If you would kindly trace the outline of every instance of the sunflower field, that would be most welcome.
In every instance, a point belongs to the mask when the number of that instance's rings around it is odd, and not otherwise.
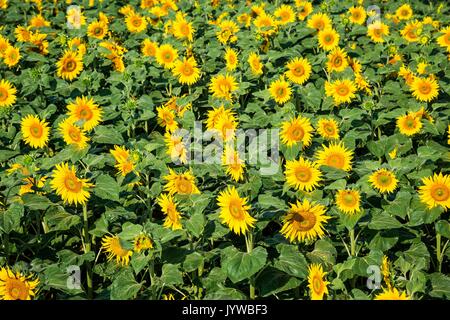
[[[0,0],[0,300],[102,299],[185,300],[216,299],[385,300],[450,299],[450,5],[445,1],[421,1],[183,0]]]

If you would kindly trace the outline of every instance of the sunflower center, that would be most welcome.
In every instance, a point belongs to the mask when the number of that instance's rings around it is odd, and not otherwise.
[[[315,276],[313,279],[313,287],[315,292],[319,294],[320,293],[322,292],[323,282],[320,278],[321,277]]]
[[[38,124],[33,124],[30,128],[30,134],[35,138],[41,138],[43,133],[42,126],[41,126]]]
[[[392,179],[389,175],[382,173],[383,174],[379,174],[378,179],[377,178],[379,184],[383,186],[387,186],[391,184],[392,180]]]
[[[317,219],[315,215],[311,212],[307,211],[299,211],[294,213],[294,217],[293,217],[295,228],[299,231],[303,231],[305,232],[310,230],[314,228]]]
[[[141,19],[139,17],[135,17],[132,21],[133,26],[138,27],[141,25]]]
[[[374,35],[377,37],[381,37],[381,28],[374,28]]]
[[[320,30],[324,28],[324,22],[321,20],[320,20],[316,22],[316,29],[319,29]]]
[[[194,71],[191,65],[187,64],[184,64],[183,69],[183,74],[186,76],[191,76],[194,72]]]
[[[76,61],[72,59],[71,59],[67,61],[66,60],[65,67],[65,71],[69,72],[73,72],[76,69],[77,65]]]
[[[185,23],[184,23],[180,26],[180,30],[181,34],[182,34],[187,37],[190,33],[190,29],[188,25]]]
[[[192,187],[190,182],[184,178],[181,178],[177,181],[177,185],[176,186],[179,192],[179,193],[183,194],[187,194],[192,192]]]
[[[412,129],[415,128],[416,125],[414,124],[416,124],[415,119],[412,118],[412,117],[408,117],[410,118],[406,119],[405,124],[408,128]]]
[[[67,176],[64,181],[64,184],[67,189],[71,192],[77,193],[81,190],[82,184],[75,176]]]
[[[303,66],[299,65],[295,67],[292,71],[292,72],[295,76],[299,77],[303,75],[304,75],[304,70]]]
[[[306,167],[300,167],[295,169],[295,175],[297,179],[298,180],[302,182],[308,182],[311,180],[312,174],[310,169]]]
[[[343,197],[343,202],[348,206],[352,206],[356,205],[357,201],[356,197],[353,194],[349,193],[345,193]]]
[[[423,94],[429,94],[431,91],[431,87],[428,83],[424,83],[419,86],[419,91]]]
[[[359,12],[353,12],[352,17],[353,15],[353,19],[358,20],[361,16]]]
[[[335,133],[335,129],[332,125],[328,124],[327,123],[324,127],[325,131],[330,135],[333,135]]]
[[[277,94],[279,97],[283,97],[284,96],[286,91],[285,92],[285,88],[281,87],[280,86],[277,90]]]
[[[165,52],[163,56],[165,61],[167,62],[171,62],[173,59],[172,53],[168,51],[166,52]]]
[[[431,195],[434,200],[439,201],[445,201],[449,199],[450,197],[450,188],[443,184],[436,184],[438,185],[434,185],[431,189]]]
[[[81,139],[80,131],[77,128],[71,127],[68,133],[71,139],[76,142],[79,142]]]
[[[302,127],[298,126],[294,126],[291,131],[291,135],[293,139],[297,140],[297,141],[302,139],[304,136],[304,131]]]
[[[100,27],[96,27],[94,30],[94,34],[97,36],[101,35],[103,33],[103,29]]]
[[[349,93],[349,88],[347,86],[343,85],[339,86],[338,85],[337,91],[336,89],[338,95],[343,96],[347,96]]]
[[[341,57],[340,56],[336,56],[333,61],[334,66],[336,67],[340,67],[342,65],[343,61]]]
[[[243,220],[244,216],[243,215],[242,207],[240,202],[236,200],[231,200],[229,205],[229,209],[230,213],[233,217],[234,218],[239,220]]]
[[[7,90],[4,88],[0,87],[0,102],[6,101],[7,100],[9,95]]]
[[[446,44],[450,44],[450,34],[447,34],[444,39]]]
[[[401,15],[403,17],[407,17],[409,15],[409,11],[407,10],[401,10],[400,16]]]
[[[93,114],[89,107],[85,106],[82,106],[79,112],[79,118],[87,121],[91,119],[93,115]]]
[[[28,294],[28,290],[25,283],[24,282],[19,280],[20,279],[8,279],[7,282],[7,289],[10,296],[13,300],[26,300]]]
[[[326,163],[329,167],[330,166],[337,168],[343,168],[345,164],[345,160],[343,156],[340,154],[331,154],[327,157],[326,162]]]
[[[331,44],[333,42],[334,38],[331,34],[327,34],[326,36],[325,34],[324,41],[327,44]]]

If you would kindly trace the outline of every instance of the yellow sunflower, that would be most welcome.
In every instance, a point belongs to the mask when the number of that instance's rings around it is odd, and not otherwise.
[[[262,71],[263,65],[260,58],[260,56],[256,53],[254,52],[250,53],[250,54],[248,58],[248,62],[250,66],[251,70],[251,71],[253,74],[258,76],[263,74],[263,69]]]
[[[21,130],[22,136],[24,141],[33,148],[42,148],[48,143],[49,139],[49,134],[50,130],[47,122],[41,120],[37,117],[33,115],[28,115],[22,119],[21,124]]]
[[[263,13],[259,15],[255,18],[253,23],[256,27],[256,29],[257,33],[264,37],[268,37],[276,33],[277,29],[277,23],[272,15],[271,15],[264,12]]]
[[[325,81],[325,91],[326,95],[333,98],[336,105],[344,103],[349,103],[356,97],[355,93],[356,89],[355,83],[351,80],[347,79],[338,79],[333,82]]]
[[[44,187],[46,179],[48,179],[44,176],[39,178],[28,177],[23,179],[24,185],[21,185],[20,189],[18,193],[20,195],[22,195],[28,193],[35,193],[35,189],[41,189]],[[38,194],[40,193],[39,191]]]
[[[382,288],[383,292],[380,293],[375,296],[374,300],[408,300],[412,299],[405,293],[407,292],[400,292],[395,288]]]
[[[278,20],[277,22],[282,25],[295,22],[296,19],[294,10],[293,10],[292,6],[283,4],[275,10],[274,15]]]
[[[177,130],[178,128],[178,124],[176,121],[175,117],[175,113],[167,106],[161,106],[156,108],[158,117],[157,120],[159,125],[163,126],[166,130],[168,132],[173,132]]]
[[[119,146],[115,145],[114,148],[115,149],[110,149],[110,152],[116,161],[117,162],[124,162],[129,160],[130,156],[130,154],[128,150],[124,147]]]
[[[318,120],[317,127],[317,131],[323,139],[339,139],[339,127],[337,121],[331,118],[325,119],[327,118],[322,118]]]
[[[312,4],[308,1],[297,0],[295,1],[297,12],[297,16],[299,20],[303,21],[310,15],[313,10]]]
[[[133,33],[138,33],[143,31],[147,29],[147,22],[145,17],[141,15],[134,12],[130,14],[125,18],[126,25],[128,30]]]
[[[227,75],[219,74],[220,75],[213,76],[209,85],[209,90],[213,95],[213,97],[220,98],[227,100],[232,100],[232,95],[238,88],[236,80],[234,76],[226,74]]]
[[[57,75],[62,78],[70,81],[76,78],[80,74],[83,69],[83,63],[81,53],[69,50],[66,50],[64,54],[57,63]]]
[[[182,229],[181,218],[181,214],[177,208],[177,204],[174,200],[172,194],[162,194],[157,198],[157,202],[161,208],[162,211],[166,216],[163,226],[166,228],[169,228],[173,230],[177,230]]]
[[[378,22],[371,23],[368,27],[367,35],[371,38],[371,40],[377,43],[381,43],[385,41],[385,36],[389,35],[389,26],[381,22],[377,21]]]
[[[126,246],[123,242],[118,235],[108,236],[107,235],[102,238],[102,248],[107,254],[107,260],[110,261],[115,259],[116,263],[120,265],[125,266],[129,265],[131,256],[132,256],[133,252],[132,250],[126,248]]]
[[[173,75],[178,78],[178,80],[181,84],[185,84],[190,85],[195,84],[200,78],[200,70],[197,66],[197,62],[195,61],[194,57],[188,57],[190,58],[175,61],[172,71]]]
[[[348,64],[347,57],[347,53],[342,49],[338,47],[337,47],[331,51],[328,55],[327,58],[328,60],[326,66],[327,64],[327,71],[330,73],[334,71],[337,72],[341,72],[345,70],[347,68]]]
[[[158,48],[158,44],[155,42],[149,39],[145,39],[142,44],[142,48],[141,51],[144,56],[151,57],[155,57]]]
[[[313,127],[312,127],[309,119],[305,117],[299,116],[289,121],[282,122],[282,129],[280,135],[282,142],[288,146],[292,146],[293,145],[301,142],[303,148],[308,147],[312,142],[312,137]]]
[[[342,142],[337,143],[331,142],[328,147],[322,144],[322,149],[317,152],[316,156],[318,164],[332,167],[346,171],[350,171],[352,167],[351,163],[353,156],[353,151],[346,148]]]
[[[408,23],[400,32],[403,38],[409,42],[418,42],[420,39],[420,35],[422,31],[422,23],[417,21],[413,21],[413,22]]]
[[[280,78],[276,80],[271,82],[269,87],[269,91],[272,97],[277,103],[282,104],[286,103],[290,99],[292,94],[292,90],[290,87],[289,83],[282,77],[280,77]]]
[[[95,127],[102,121],[102,111],[99,107],[95,102],[93,98],[89,98],[84,96],[80,96],[82,97],[77,97],[74,101],[67,105],[68,113],[70,121],[77,123],[81,126],[83,130],[87,131],[91,131]]]
[[[76,125],[69,118],[62,121],[59,125],[59,130],[66,144],[71,145],[75,145],[79,149],[83,149],[87,147],[89,139],[81,128]]]
[[[228,71],[233,71],[237,68],[238,62],[238,55],[236,51],[236,50],[233,49],[228,47],[225,52],[225,58],[224,56],[226,63],[226,67]]]
[[[439,205],[446,209],[450,208],[450,175],[444,175],[441,173],[438,174],[434,173],[434,175],[429,177],[423,178],[422,181],[424,185],[419,187],[419,193],[420,201],[425,204],[431,209]]]
[[[226,168],[226,173],[231,176],[234,181],[238,182],[244,178],[243,173],[244,175],[245,162],[240,159],[238,151],[235,151],[233,147],[227,144],[224,150],[222,157],[222,163]]]
[[[319,47],[327,51],[329,51],[337,47],[339,42],[340,36],[335,30],[330,27],[331,28],[326,28],[319,31],[318,33],[318,37]]]
[[[305,58],[294,58],[287,63],[286,68],[289,70],[285,72],[285,73],[288,79],[294,83],[301,85],[306,82],[309,78],[311,74],[311,65],[307,59]]]
[[[397,117],[396,124],[399,129],[400,133],[409,136],[419,133],[422,127],[421,117],[416,116],[416,114],[412,113],[408,113],[408,114],[401,116]]]
[[[318,237],[322,238],[324,234],[324,225],[330,217],[325,215],[326,208],[320,204],[316,204],[305,199],[302,203],[298,200],[296,204],[290,204],[291,207],[282,219],[283,224],[281,232],[291,243],[297,242],[315,241]]]
[[[367,15],[365,9],[361,6],[354,6],[350,8],[349,9],[350,16],[349,18],[350,22],[361,25],[364,24]]]
[[[332,24],[331,19],[327,14],[319,13],[315,13],[317,14],[314,14],[308,19],[307,24],[308,27],[319,31],[324,29],[331,28]]]
[[[31,300],[31,298],[35,296],[36,292],[36,288],[39,284],[39,279],[31,275],[26,276],[19,272],[14,273],[9,267],[4,267],[0,269],[0,300]]]
[[[305,191],[309,192],[313,191],[316,187],[320,185],[320,181],[322,180],[322,172],[318,169],[318,165],[314,162],[307,160],[300,156],[299,160],[286,160],[286,168],[284,173],[286,177],[286,182],[289,186],[293,187],[297,190]]]
[[[373,188],[377,189],[380,193],[390,193],[394,191],[397,187],[398,181],[394,173],[384,168],[382,168],[373,173],[369,178],[369,182],[371,183]]]
[[[18,64],[19,61],[21,57],[19,48],[17,48],[13,46],[9,46],[5,51],[3,55],[4,61],[5,64],[10,68]]]
[[[216,35],[220,43],[221,42],[224,46],[228,43],[233,43],[237,41],[237,37],[236,34],[239,30],[239,29],[238,25],[234,22],[230,20],[223,20],[218,25],[219,29],[216,33]]]
[[[172,45],[168,44],[164,44],[160,46],[159,46],[156,51],[156,59],[159,64],[165,68],[170,69],[173,67],[174,63],[178,57],[178,53],[177,51]]]
[[[193,40],[193,34],[195,31],[191,23],[186,20],[183,13],[179,12],[178,12],[172,26],[172,30],[173,34],[177,39],[182,40],[187,39],[187,40],[192,42]]]
[[[219,119],[224,116],[232,119],[235,120],[234,112],[230,109],[226,109],[223,105],[221,106],[208,111],[206,122],[207,131],[208,130],[217,130],[218,128]]]
[[[230,230],[239,235],[244,234],[251,228],[253,228],[257,220],[251,216],[248,212],[251,208],[247,203],[249,199],[240,197],[235,187],[231,186],[219,193],[217,198],[218,206],[221,208],[220,213],[220,217],[225,224],[230,228]]]
[[[400,20],[408,20],[412,17],[413,13],[411,6],[408,4],[402,4],[396,11],[396,17]]]
[[[311,264],[308,268],[308,287],[310,290],[310,294],[311,300],[323,300],[323,297],[326,293],[328,296],[328,290],[327,286],[329,282],[325,280],[326,272],[324,272],[322,266],[319,264]]]
[[[183,136],[179,135],[180,134],[174,133],[166,132],[164,136],[165,143],[167,148],[167,152],[166,153],[171,157],[172,161],[174,161],[179,160],[181,163],[186,164],[187,162],[187,150],[185,145],[183,142]]]
[[[13,105],[16,101],[16,94],[17,90],[16,89],[9,81],[2,79],[0,82],[0,108],[5,107],[9,107]]]
[[[0,36],[0,58],[2,58],[6,50],[11,46],[9,40],[1,35]],[[19,35],[21,34],[20,32]],[[21,42],[23,42],[22,40]],[[17,39],[17,36],[16,37]]]
[[[89,200],[90,194],[88,188],[95,186],[87,181],[89,179],[81,179],[76,176],[76,172],[74,166],[69,167],[68,163],[62,163],[57,165],[53,171],[53,178],[51,182],[51,188],[56,191],[56,194],[61,196],[64,202],[70,204],[74,203],[75,205],[80,204],[84,205]]]
[[[153,243],[150,237],[145,234],[142,233],[135,237],[135,238],[133,241],[133,250],[138,253],[153,248]]]
[[[338,209],[347,214],[352,215],[361,211],[360,206],[360,195],[359,191],[355,190],[338,190],[336,194],[336,204],[338,208]]]
[[[440,30],[440,34],[441,33],[443,34],[437,38],[437,41],[440,46],[446,48],[450,48],[450,26],[448,26]]]
[[[164,185],[164,190],[169,192],[170,195],[177,194],[187,195],[194,194],[199,194],[200,192],[195,183],[195,178],[191,172],[187,171],[183,173],[176,173],[173,169],[169,168],[169,174],[163,177],[167,182],[165,186]]]
[[[108,26],[106,23],[96,20],[94,21],[88,25],[87,34],[90,37],[98,39],[103,39],[106,35],[108,32]]]
[[[422,102],[429,102],[435,99],[439,94],[439,86],[438,82],[434,79],[430,77],[426,78],[415,77],[412,83],[411,88],[413,97]]]

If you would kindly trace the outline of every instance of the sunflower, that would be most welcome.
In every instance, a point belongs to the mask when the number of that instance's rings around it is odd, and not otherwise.
[[[2,58],[6,50],[11,46],[8,39],[7,39],[0,35],[0,58]]]
[[[222,163],[226,168],[226,173],[231,176],[233,180],[237,182],[243,179],[243,175],[245,166],[245,163],[240,159],[238,151],[235,151],[234,148],[229,145],[226,145],[224,152],[222,156]]]
[[[161,106],[156,108],[158,117],[157,120],[159,125],[165,127],[166,131],[169,132],[173,132],[177,130],[178,128],[178,124],[175,119],[175,113],[167,106]]]
[[[241,198],[234,186],[231,186],[219,193],[217,198],[218,206],[221,208],[220,213],[220,217],[225,224],[229,227],[231,231],[238,235],[246,233],[249,229],[254,227],[256,219],[251,216],[248,212],[251,207],[247,204],[248,200],[247,198]]]
[[[138,253],[153,248],[153,243],[150,237],[143,233],[136,236],[133,241],[133,250]]]
[[[400,32],[403,38],[409,42],[417,42],[420,40],[420,36],[422,29],[422,23],[417,21],[413,21],[413,22],[408,23]]]
[[[380,193],[390,193],[394,191],[397,187],[398,180],[393,172],[388,170],[384,168],[382,168],[371,174],[369,178],[369,182],[371,183],[373,188],[377,189]]]
[[[319,31],[324,29],[331,28],[332,24],[331,19],[328,15],[321,13],[318,13],[314,14],[308,19],[307,24],[308,27]]]
[[[178,12],[172,26],[172,30],[173,34],[177,39],[182,40],[186,39],[191,42],[193,41],[193,34],[195,31],[191,23],[186,20],[183,14],[184,13]]]
[[[181,214],[177,208],[177,204],[174,200],[172,194],[162,194],[157,198],[157,202],[161,208],[162,211],[166,216],[163,226],[166,228],[170,228],[173,230],[177,230],[182,229],[181,218]]]
[[[348,65],[347,57],[347,53],[342,49],[338,47],[334,49],[328,54],[327,59],[328,59],[327,64],[327,71],[330,73],[334,71],[339,72],[341,72],[345,70]]]
[[[97,20],[94,21],[88,25],[87,31],[87,35],[90,37],[98,39],[103,39],[106,35],[108,32],[108,25],[103,22],[101,22]]]
[[[412,17],[413,13],[411,6],[408,4],[403,4],[403,5],[396,9],[396,17],[400,20],[408,20]]]
[[[419,193],[420,201],[425,204],[431,209],[439,205],[446,209],[450,208],[450,175],[444,175],[441,173],[438,174],[434,173],[434,175],[429,177],[423,178],[422,181],[424,185],[419,187]]]
[[[35,296],[37,290],[35,290],[39,283],[39,278],[32,279],[35,277],[32,275],[26,276],[19,272],[14,273],[9,267],[4,267],[0,269],[0,300],[31,300],[31,298]]]
[[[175,61],[172,71],[173,75],[178,78],[178,80],[181,84],[185,84],[190,85],[195,84],[199,80],[200,76],[200,70],[197,66],[197,62],[195,60],[193,56],[188,58],[184,58],[182,61],[180,60]]]
[[[234,71],[236,68],[238,64],[238,56],[236,50],[233,49],[228,47],[225,52],[225,55],[226,67],[228,71]]]
[[[32,32],[30,27],[18,26],[17,26],[14,31],[15,36],[18,42],[28,42],[30,41]],[[0,55],[1,57],[1,52],[3,47],[5,46],[4,41],[6,41],[8,45],[9,44],[7,39],[4,38],[0,36]]]
[[[336,105],[344,103],[350,103],[352,99],[356,97],[355,93],[356,91],[356,87],[355,83],[351,80],[347,79],[339,79],[332,82],[325,81],[325,91],[326,95],[333,98]]]
[[[276,33],[277,29],[277,24],[274,17],[271,15],[264,12],[262,14],[258,15],[255,19],[253,23],[256,27],[256,29],[257,33],[264,37],[267,37],[272,35]]]
[[[133,253],[133,251],[126,248],[126,246],[123,242],[118,235],[108,236],[107,235],[102,238],[102,245],[101,249],[107,253],[107,260],[110,261],[115,259],[117,264],[124,266],[129,265],[130,259]]]
[[[232,110],[230,109],[226,109],[223,105],[221,106],[208,111],[206,122],[207,131],[208,130],[216,130],[219,119],[223,116],[234,118],[234,114]]]
[[[77,50],[77,51],[80,55],[84,55],[86,52],[86,46],[82,39],[78,37],[76,37],[68,41],[68,46],[70,50]]]
[[[280,134],[282,142],[289,147],[300,142],[301,142],[303,148],[307,147],[311,144],[312,140],[312,135],[313,127],[312,127],[309,119],[305,117],[299,116],[289,121],[282,122],[282,129]]]
[[[187,162],[187,150],[185,145],[183,142],[183,136],[179,135],[180,134],[167,132],[164,134],[164,138],[167,149],[167,154],[171,157],[172,161],[174,161],[179,160],[181,163],[186,164]]]
[[[395,288],[382,288],[383,292],[378,294],[375,296],[374,300],[408,300],[412,299],[405,293],[407,292],[400,292]]]
[[[325,215],[325,207],[320,204],[316,204],[305,199],[303,203],[299,201],[295,204],[290,204],[291,207],[283,218],[282,220],[283,224],[281,232],[291,243],[298,241],[299,242],[305,242],[306,240],[313,241],[318,238],[322,238],[324,234],[323,226],[330,217]]]
[[[155,42],[149,39],[145,39],[142,44],[142,48],[141,51],[144,56],[151,57],[155,57],[158,48],[158,44]]]
[[[318,164],[332,167],[346,171],[350,171],[352,167],[351,163],[353,156],[353,151],[346,148],[342,142],[336,143],[331,142],[329,146],[322,145],[322,150],[318,151],[316,155],[317,160]]]
[[[367,15],[365,9],[361,6],[354,6],[350,8],[349,9],[350,16],[349,18],[350,22],[361,25],[364,24]]]
[[[274,13],[274,17],[278,18],[278,23],[283,25],[286,24],[295,22],[296,19],[294,10],[293,10],[292,6],[288,5],[282,5],[276,9]]]
[[[338,209],[347,214],[352,215],[356,213],[361,211],[360,206],[360,195],[359,191],[355,190],[338,190],[336,194],[336,202]]]
[[[22,136],[26,144],[30,145],[33,148],[42,148],[48,143],[49,139],[49,134],[50,130],[47,122],[41,120],[37,117],[33,115],[28,115],[22,119],[21,124],[21,130]]]
[[[385,41],[384,36],[390,35],[389,34],[389,26],[381,22],[377,21],[378,22],[371,23],[368,27],[367,35],[371,38],[371,40],[377,43],[381,43]]]
[[[31,34],[29,43],[33,44],[34,48],[31,48],[31,50],[39,53],[45,55],[49,53],[48,50],[49,42],[46,40],[47,34],[44,34],[37,32]]]
[[[312,4],[308,1],[306,1],[296,0],[296,2],[297,16],[299,20],[303,21],[310,15],[313,10]]]
[[[9,46],[5,51],[3,55],[4,61],[5,64],[10,68],[18,64],[19,61],[21,57],[19,48],[13,47],[14,46]]]
[[[328,290],[327,286],[329,282],[325,280],[326,272],[324,272],[322,266],[319,264],[311,264],[308,268],[308,287],[310,290],[310,294],[311,300],[322,300],[325,293],[328,295]]]
[[[289,70],[285,72],[285,73],[288,79],[294,83],[301,85],[306,82],[309,78],[311,74],[311,65],[307,59],[305,58],[294,58],[287,63],[286,68]]]
[[[61,196],[64,202],[70,204],[74,203],[75,205],[80,204],[85,205],[91,195],[87,189],[94,186],[94,185],[88,182],[88,179],[81,179],[76,176],[76,172],[74,166],[69,167],[68,163],[62,163],[57,165],[53,171],[53,178],[51,182],[51,188],[56,191],[56,194]]]
[[[338,45],[340,37],[338,33],[333,29],[330,27],[331,28],[326,28],[319,31],[318,33],[318,37],[319,47],[327,51],[329,51],[333,49]]]
[[[339,139],[339,128],[338,124],[335,119],[330,118],[328,119],[322,118],[318,120],[317,127],[317,131],[323,139]]]
[[[309,192],[313,191],[319,184],[322,179],[322,173],[318,168],[317,163],[307,160],[300,156],[299,160],[286,160],[286,168],[284,173],[286,177],[286,181],[289,186],[293,187],[298,190]]]
[[[234,114],[235,113],[225,113],[221,115],[220,115],[215,126],[215,130],[219,136],[219,138],[223,141],[227,142],[232,140],[235,138],[235,134],[237,126],[237,120]]]
[[[110,149],[110,152],[116,161],[117,162],[124,162],[129,160],[130,156],[130,154],[128,150],[124,147],[119,146],[115,145],[114,148],[115,149]]]
[[[173,67],[174,63],[178,57],[178,53],[177,51],[172,45],[168,44],[164,44],[158,47],[156,51],[156,58],[157,62],[165,68],[170,69]]]
[[[277,103],[282,104],[286,103],[291,97],[292,91],[290,87],[288,82],[282,77],[280,77],[280,78],[272,82],[271,83],[269,87],[269,91],[272,97]]]
[[[77,77],[83,69],[83,65],[82,56],[77,52],[69,50],[66,50],[62,58],[56,63],[58,68],[57,75],[62,78],[70,81]]]
[[[238,86],[235,77],[231,75],[225,74],[227,75],[219,74],[220,75],[213,76],[209,85],[209,90],[213,95],[213,97],[220,98],[227,100],[231,100],[233,92],[237,90]]]
[[[446,48],[450,48],[450,26],[448,26],[445,28],[440,30],[439,32],[443,34],[437,38],[437,41],[440,46]]]
[[[79,149],[83,149],[87,147],[89,139],[81,128],[76,125],[69,118],[62,121],[59,125],[59,130],[62,136],[64,141],[69,145],[75,145]]]
[[[439,86],[438,82],[434,79],[430,77],[426,78],[415,77],[412,83],[411,88],[413,97],[422,102],[429,102],[435,99],[439,94]]]
[[[228,43],[233,43],[237,41],[237,37],[236,34],[239,30],[239,29],[238,25],[234,22],[230,20],[223,20],[218,24],[219,29],[216,33],[217,38],[221,44],[225,45]]]
[[[132,12],[134,13],[129,14],[125,19],[126,25],[128,30],[133,33],[138,33],[143,31],[147,29],[147,23],[146,18],[139,14]]]
[[[9,107],[13,105],[16,101],[16,94],[17,90],[16,89],[9,81],[2,79],[0,82],[0,108],[5,107]]]
[[[34,193],[36,188],[37,189],[41,189],[44,187],[46,179],[48,179],[44,176],[39,178],[28,177],[23,179],[24,184],[26,185],[21,185],[20,189],[18,193],[20,195],[22,195],[28,193]]]
[[[79,123],[83,130],[87,131],[91,131],[95,127],[102,121],[102,111],[99,107],[95,102],[93,98],[90,98],[83,96],[75,98],[75,101],[67,105],[68,113],[70,121]]]
[[[251,70],[251,71],[253,74],[258,76],[263,74],[263,69],[262,71],[263,65],[260,58],[260,56],[256,53],[254,52],[250,53],[250,54],[248,58],[248,62],[250,66]]]
[[[167,182],[165,186],[164,185],[164,190],[169,192],[170,195],[177,194],[187,195],[192,194],[199,194],[200,192],[195,183],[195,178],[189,170],[183,173],[177,174],[173,169],[169,168],[169,174],[163,177]]]
[[[422,126],[421,117],[416,116],[414,113],[408,113],[408,114],[401,116],[397,117],[396,124],[402,134],[409,136],[416,134],[421,130]]]

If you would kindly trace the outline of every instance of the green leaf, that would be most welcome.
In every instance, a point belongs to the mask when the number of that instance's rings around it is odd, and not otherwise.
[[[205,297],[206,300],[244,300],[248,298],[247,296],[240,291],[236,289],[232,288],[227,288],[223,287],[218,289],[211,292],[208,292]]]
[[[267,256],[267,252],[264,248],[260,247],[256,247],[249,253],[244,253],[239,251],[235,249],[226,250],[226,249],[222,251],[222,267],[227,270],[227,274],[230,280],[234,283],[241,281],[250,277],[256,273],[263,268],[266,262]]]
[[[185,225],[187,230],[194,236],[196,237],[200,237],[202,235],[205,224],[205,219],[203,213],[195,213],[189,218],[190,219],[185,221]]]
[[[23,217],[24,213],[24,208],[22,204],[16,203],[12,203],[6,211],[0,211],[0,226],[2,230],[6,233],[9,233],[14,230],[19,231],[21,218]]]
[[[307,255],[311,262],[316,263],[322,263],[330,265],[334,265],[336,261],[337,252],[333,244],[324,239],[322,239],[315,242],[314,249],[312,252],[308,252]]]
[[[110,296],[111,300],[126,300],[135,298],[142,286],[142,284],[137,282],[131,270],[127,269],[117,276],[111,285],[111,289]]]
[[[302,253],[298,250],[297,246],[281,244],[276,247],[280,252],[280,256],[275,260],[274,267],[290,275],[303,279],[307,276],[308,272],[308,267],[307,262],[305,258]]]
[[[105,174],[101,174],[103,175],[98,176],[96,180],[95,188],[94,189],[94,193],[99,197],[103,199],[108,200],[118,201],[120,200],[119,196],[120,188],[116,180],[110,176]]]
[[[55,206],[46,211],[45,218],[50,231],[62,231],[69,230],[73,226],[77,225],[82,222],[80,216],[71,214],[65,211],[63,207],[59,206]]]
[[[130,222],[125,222],[122,227],[122,232],[119,233],[119,235],[120,239],[125,240],[127,241],[132,240],[142,232],[144,226],[140,225],[134,224]]]
[[[439,273],[434,273],[430,275],[432,290],[430,293],[430,296],[438,298],[450,299],[450,277],[447,276]]]
[[[100,126],[102,125],[95,127],[95,134],[92,139],[94,142],[106,144],[115,144],[120,145],[124,144],[124,141],[122,136],[117,130],[117,129],[112,126]]]
[[[176,285],[180,285],[183,284],[183,280],[181,271],[180,271],[176,265],[172,264],[165,264],[162,266],[162,270],[161,281],[166,284]]]
[[[259,275],[256,282],[256,286],[259,290],[259,294],[263,297],[265,297],[285,291],[293,289],[299,287],[301,283],[301,280],[290,276],[274,268],[267,268]]]
[[[0,163],[6,162],[6,161],[15,156],[19,154],[21,152],[10,150],[1,149],[0,152]]]
[[[27,193],[22,195],[22,199],[24,203],[25,206],[32,210],[46,210],[49,206],[53,204],[47,197],[40,195],[32,193]]]
[[[397,220],[393,217],[391,217],[388,213],[384,212],[379,212],[381,213],[374,214],[371,221],[368,226],[370,229],[377,230],[382,230],[400,228],[402,227],[402,224]]]
[[[141,271],[147,266],[148,266],[149,262],[152,258],[152,256],[151,255],[147,255],[140,253],[134,253],[131,258],[131,266],[132,266],[135,273],[137,274]]]
[[[199,253],[198,252],[194,252],[192,253],[187,255],[182,265],[185,272],[191,272],[196,270],[203,265],[204,261],[204,257]]]
[[[441,235],[449,239],[450,239],[450,224],[449,222],[444,220],[439,220],[435,225],[436,231]]]

